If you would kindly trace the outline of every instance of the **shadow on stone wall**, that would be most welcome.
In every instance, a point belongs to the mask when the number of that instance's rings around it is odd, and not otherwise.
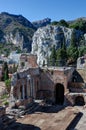
[[[79,73],[78,71],[77,73],[76,69],[73,73],[73,76],[72,81],[75,82],[80,82],[84,83],[84,81],[82,77]]]

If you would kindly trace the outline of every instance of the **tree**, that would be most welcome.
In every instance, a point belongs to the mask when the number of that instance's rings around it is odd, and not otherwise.
[[[69,47],[67,52],[68,54],[68,62],[69,64],[74,63],[75,63],[78,57],[78,55],[79,53],[77,48],[75,47]]]
[[[66,63],[67,58],[67,54],[65,42],[65,38],[63,38],[63,42],[61,48],[57,50],[57,56],[56,61],[57,59],[56,64],[58,66],[60,62],[61,67],[62,65],[63,67]]]
[[[50,57],[50,65],[53,65],[54,67],[56,60],[56,51],[55,44],[52,49],[52,51]]]
[[[18,66],[14,65],[16,64],[14,62],[13,66],[12,70],[13,68],[13,72],[14,74],[17,70]]]
[[[83,46],[79,48],[79,57],[84,56],[86,53],[86,46]]]
[[[76,29],[76,30],[80,30],[84,32],[85,34],[86,32],[86,20],[85,20],[81,18],[79,19],[74,22],[70,24],[70,27]]]
[[[77,40],[75,31],[73,31],[71,37],[71,42],[69,48],[67,50],[68,59],[68,63],[72,63],[76,62],[76,61],[78,57],[79,52],[78,51]]]
[[[7,92],[10,94],[11,86],[11,81],[12,80],[9,79],[5,80],[5,84]]]
[[[67,27],[69,26],[67,22],[63,19],[59,21],[59,25]]]
[[[8,67],[7,62],[4,62],[2,67],[2,71],[3,79],[4,81],[8,79],[9,79],[8,71]]]
[[[75,47],[77,47],[77,40],[76,31],[74,29],[71,35],[71,41],[70,46]]]
[[[55,21],[54,21],[50,24],[55,26],[56,24],[57,26],[59,22]]]
[[[78,46],[80,47],[84,46],[85,48],[86,43],[84,35],[81,35],[78,39]]]

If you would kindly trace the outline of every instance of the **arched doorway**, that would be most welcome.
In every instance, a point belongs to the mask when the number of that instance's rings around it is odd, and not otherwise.
[[[75,99],[75,105],[81,106],[85,105],[84,99],[83,96],[77,96]]]
[[[55,87],[55,103],[59,105],[63,105],[64,101],[64,86],[62,84],[58,83],[57,83]]]

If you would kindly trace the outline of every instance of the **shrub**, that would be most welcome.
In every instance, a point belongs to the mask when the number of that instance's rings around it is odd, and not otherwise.
[[[8,100],[7,102],[6,100],[3,104],[6,106],[10,105],[9,104]]]
[[[11,80],[9,79],[7,80],[5,80],[5,85],[8,93],[10,93],[11,85]]]

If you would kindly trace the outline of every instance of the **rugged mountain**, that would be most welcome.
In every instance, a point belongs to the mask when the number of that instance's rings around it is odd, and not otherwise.
[[[69,23],[74,23],[79,21],[80,20],[86,21],[86,17],[79,17],[81,18],[77,18],[73,20],[67,21]]]
[[[32,23],[36,28],[43,27],[51,23],[51,19],[49,18],[45,18],[45,19],[32,22]]]
[[[76,34],[77,39],[80,39],[81,35],[85,40],[86,42],[86,18],[80,18],[76,20],[69,22],[64,21],[66,20],[61,20],[58,22],[53,22],[53,24],[52,25],[51,19],[47,18],[39,21],[36,21],[32,23],[25,18],[21,15],[15,15],[4,12],[0,14],[0,54],[5,53],[5,51],[7,56],[11,50],[15,50],[18,49],[18,51],[22,51],[21,50],[30,52],[34,54],[37,54],[38,58],[37,62],[38,62],[39,65],[43,65],[44,60],[46,65],[47,63],[47,58],[50,56],[52,48],[55,44],[55,47],[56,49],[60,48],[62,43],[65,37],[65,45],[68,47],[70,44],[71,35],[74,29]],[[83,41],[81,38],[82,42],[84,42]],[[84,43],[80,43],[82,44]],[[20,50],[19,48],[20,46]],[[5,49],[2,49],[3,48]]]
[[[47,64],[47,58],[50,56],[51,52],[53,45],[54,47],[54,44],[56,49],[60,48],[62,43],[65,37],[65,43],[67,47],[70,45],[71,33],[72,35],[73,29],[68,28],[60,26],[58,26],[48,25],[48,26],[41,28],[40,28],[34,33],[32,45],[32,53],[37,55],[38,59],[37,61],[40,66],[42,66],[45,61],[45,64]],[[81,33],[80,31],[75,30],[76,35],[77,39],[80,37]]]
[[[12,43],[17,46],[20,46],[21,49],[27,48],[27,49],[30,53],[31,49],[32,37],[36,29],[30,21],[29,21],[21,15],[14,15],[4,12],[0,14],[0,43]]]

